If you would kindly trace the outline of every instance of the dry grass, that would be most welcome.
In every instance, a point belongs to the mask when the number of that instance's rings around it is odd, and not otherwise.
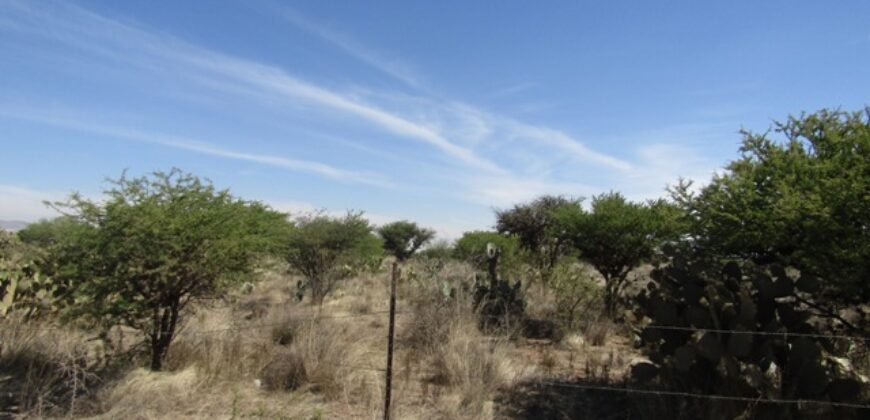
[[[89,343],[84,335],[69,330],[39,323],[26,323],[20,320],[8,319],[0,324],[0,413],[16,412],[29,413],[37,417],[89,412],[91,403],[91,395],[101,382],[98,373],[100,358],[97,353],[99,349]]]
[[[190,309],[166,359],[165,372],[155,373],[142,369],[143,360],[134,359],[108,376],[94,369],[104,361],[86,336],[71,330],[59,331],[60,337],[46,333],[26,333],[19,323],[0,319],[0,386],[4,392],[14,387],[29,398],[10,401],[0,399],[1,408],[32,416],[94,416],[100,418],[164,419],[187,418],[379,418],[382,414],[385,358],[389,288],[387,273],[366,274],[346,283],[319,308],[295,299],[295,279],[268,273],[261,282],[238,291],[224,300],[205,303]],[[466,265],[450,262],[436,270],[430,266],[406,266],[399,287],[399,309],[394,378],[394,417],[403,419],[456,418],[493,418],[495,399],[519,382],[544,374],[583,373],[590,342],[610,344],[613,334],[607,331],[600,340],[590,327],[583,336],[572,335],[561,344],[547,342],[531,343],[510,334],[483,334],[463,284],[469,284],[474,271]],[[115,339],[126,350],[141,337],[130,330]],[[545,308],[551,298],[541,293],[536,299]],[[82,378],[99,373],[103,381],[87,381]],[[453,288],[453,297],[443,291]]]

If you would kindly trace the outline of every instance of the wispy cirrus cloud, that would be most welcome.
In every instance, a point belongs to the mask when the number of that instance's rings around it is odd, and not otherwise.
[[[702,163],[680,166],[677,157],[691,158],[693,150],[668,148],[665,142],[657,149],[623,148],[619,155],[602,152],[564,129],[529,122],[455,98],[446,98],[423,85],[421,76],[404,62],[365,45],[335,29],[325,27],[298,14],[287,19],[292,24],[321,38],[328,44],[401,82],[394,90],[367,88],[361,85],[341,87],[327,84],[328,76],[318,78],[316,83],[305,79],[300,71],[211,49],[136,24],[114,20],[71,4],[14,2],[19,14],[7,24],[0,20],[0,31],[24,32],[51,40],[67,50],[76,50],[80,58],[114,68],[119,73],[134,69],[139,80],[169,80],[183,87],[184,92],[203,96],[203,104],[213,97],[240,99],[281,117],[298,111],[310,119],[321,118],[316,130],[331,130],[326,124],[358,124],[385,134],[345,137],[355,144],[353,152],[364,151],[373,156],[395,156],[380,170],[409,176],[401,179],[416,190],[439,191],[446,198],[463,200],[463,210],[494,206],[502,207],[543,194],[587,196],[612,188],[624,190],[639,198],[659,195],[676,168],[701,169]],[[145,125],[109,123],[107,118],[65,118],[61,115],[28,112],[31,120],[132,141],[146,142],[198,154],[257,163],[310,174],[337,181],[392,188],[392,181],[380,175],[308,160],[251,152],[237,140],[231,148],[198,140],[209,137],[182,129],[187,135],[138,128]],[[533,85],[520,83],[504,90],[505,103]],[[432,217],[433,224],[447,230],[450,223]],[[481,224],[466,223],[462,226],[481,228]],[[331,162],[328,153],[321,160]]]
[[[505,170],[492,162],[478,156],[471,150],[455,144],[443,135],[427,126],[338,92],[295,77],[278,67],[224,54],[188,43],[174,37],[149,31],[115,21],[73,5],[62,5],[64,14],[50,13],[36,6],[14,2],[10,4],[35,25],[6,27],[11,30],[24,30],[51,37],[86,51],[116,60],[158,71],[176,71],[197,82],[205,81],[214,85],[224,84],[227,89],[254,88],[263,94],[301,100],[360,118],[401,137],[417,140],[431,145],[464,164],[480,170],[503,174]],[[139,54],[130,54],[131,49]]]
[[[286,20],[297,27],[319,37],[364,63],[416,88],[429,97],[414,100],[425,103],[429,114],[436,114],[436,118],[442,118],[452,125],[451,133],[474,143],[487,139],[495,142],[494,134],[522,140],[531,140],[564,151],[583,161],[622,171],[630,171],[631,165],[622,159],[592,150],[582,142],[557,129],[527,123],[488,111],[472,105],[431,93],[430,89],[421,87],[419,83],[412,83],[406,73],[397,70],[382,58],[383,54],[374,53],[372,49],[359,43],[347,35],[343,35],[316,22],[294,10],[286,7],[276,7]],[[532,82],[521,82],[495,92],[496,96],[510,96],[537,86]]]
[[[274,5],[270,7],[277,12],[282,18],[296,27],[320,38],[366,64],[379,70],[410,86],[418,88],[423,88],[421,77],[410,65],[396,57],[375,50],[359,43],[353,38],[318,23],[294,9],[285,5]]]
[[[183,150],[205,155],[258,163],[297,172],[308,173],[343,182],[356,183],[388,188],[396,186],[381,176],[342,169],[323,163],[271,155],[250,153],[221,147],[189,137],[150,131],[90,121],[80,115],[72,117],[70,112],[63,112],[52,114],[26,107],[11,108],[7,105],[0,108],[0,117],[14,118],[101,135],[117,139],[147,143]]]

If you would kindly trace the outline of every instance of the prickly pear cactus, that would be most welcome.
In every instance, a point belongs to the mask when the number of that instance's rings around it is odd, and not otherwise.
[[[799,302],[818,289],[818,280],[811,276],[801,276],[796,279],[779,266],[760,267],[732,262],[723,265],[704,261],[691,261],[675,255],[668,264],[655,269],[647,289],[638,296],[637,315],[650,321],[641,335],[644,350],[657,368],[661,382],[697,392],[713,394],[728,393],[745,397],[850,401],[860,400],[860,383],[831,363],[831,354],[837,347],[836,340],[810,336],[821,333],[808,309]]]
[[[6,267],[0,268],[0,283],[2,299],[0,303],[0,316],[5,316],[12,311],[21,311],[25,316],[30,318],[44,314],[56,312],[57,308],[55,299],[59,292],[50,279],[40,274],[32,263],[17,267]]]
[[[473,300],[474,306],[479,312],[481,319],[481,324],[485,327],[503,326],[504,323],[521,319],[526,305],[522,291],[521,282],[517,281],[512,285],[507,281],[498,277],[498,263],[500,252],[493,244],[487,244],[487,256],[489,260],[489,281],[487,285],[476,277],[473,289]]]

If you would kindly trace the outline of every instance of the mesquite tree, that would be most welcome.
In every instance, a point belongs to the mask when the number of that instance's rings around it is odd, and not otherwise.
[[[615,315],[618,297],[625,284],[629,272],[640,264],[653,258],[656,248],[665,241],[676,237],[675,223],[671,223],[670,218],[674,213],[672,205],[661,201],[646,203],[636,203],[628,201],[619,193],[612,192],[593,197],[591,211],[586,212],[580,205],[566,206],[559,210],[556,217],[558,224],[574,248],[579,252],[580,258],[593,266],[605,279],[605,308],[609,316]]]
[[[764,133],[744,132],[740,158],[729,163],[725,171],[696,193],[684,182],[672,189],[672,194],[689,216],[692,236],[699,247],[727,258],[749,259],[760,264],[774,263],[793,267],[822,279],[820,291],[827,299],[825,312],[835,313],[836,309],[866,303],[870,297],[870,196],[870,107],[855,113],[825,110],[790,118]]]
[[[554,268],[560,259],[570,251],[569,241],[556,229],[554,216],[556,211],[564,207],[579,205],[580,200],[567,198],[560,196],[542,196],[531,202],[517,205],[511,209],[496,211],[497,222],[496,229],[499,233],[510,235],[516,237],[521,248],[526,251],[533,266],[537,271],[543,284],[547,284]]]
[[[298,218],[293,232],[289,235],[285,257],[291,268],[305,277],[305,281],[300,284],[300,294],[306,289],[311,291],[312,303],[320,306],[324,299],[336,286],[341,281],[359,272],[371,259],[378,260],[382,252],[380,239],[373,234],[371,224],[359,213],[349,213],[342,217],[333,217],[323,214],[315,214]]]
[[[243,201],[213,187],[211,183],[175,169],[167,173],[157,171],[150,176],[112,180],[104,201],[92,201],[74,193],[67,202],[55,206],[91,228],[76,230],[53,249],[54,279],[69,289],[66,295],[69,315],[90,318],[105,328],[122,325],[144,332],[149,345],[152,370],[159,371],[187,305],[196,299],[216,295],[252,268],[254,258],[273,247],[281,231],[290,228],[285,215],[256,202]]]

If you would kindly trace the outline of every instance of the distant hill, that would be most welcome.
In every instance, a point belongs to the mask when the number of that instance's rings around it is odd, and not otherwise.
[[[14,232],[22,229],[29,225],[29,222],[17,221],[12,221],[0,220],[0,229]]]

